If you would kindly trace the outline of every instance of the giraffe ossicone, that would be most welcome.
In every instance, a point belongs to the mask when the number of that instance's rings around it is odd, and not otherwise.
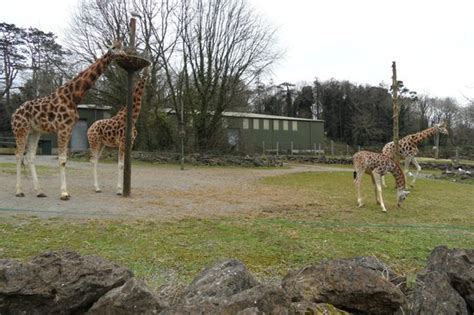
[[[124,164],[126,123],[127,113],[126,107],[122,107],[115,116],[94,122],[88,130],[87,135],[89,143],[91,156],[90,160],[93,165],[94,189],[99,194],[101,191],[98,181],[97,169],[99,160],[104,147],[118,148],[118,171],[117,194],[120,195],[123,193],[123,178]],[[149,76],[149,67],[145,67],[143,71],[141,77],[136,84],[133,96],[133,101],[132,120],[133,124],[132,137],[132,146],[137,135],[137,131],[135,125],[140,113],[142,98],[145,86]]]
[[[72,129],[79,118],[77,107],[87,92],[106,69],[113,59],[120,55],[124,55],[121,42],[115,42],[106,53],[69,81],[58,88],[49,95],[25,102],[12,114],[12,128],[16,141],[16,197],[24,197],[21,180],[21,166],[25,151],[37,197],[46,197],[40,187],[34,162],[39,141],[41,134],[50,133],[57,134],[58,144],[58,150],[61,184],[61,200],[69,200],[70,196],[67,190],[65,169],[67,160],[68,145],[72,134]]]
[[[385,175],[388,172],[392,173],[395,179],[397,194],[397,206],[401,207],[402,202],[405,200],[409,193],[409,191],[405,190],[405,176],[398,163],[396,162],[388,156],[381,153],[366,151],[359,151],[353,155],[354,177],[354,182],[356,186],[358,206],[361,207],[364,205],[361,193],[361,183],[364,173],[371,175],[372,180],[375,190],[376,201],[382,208],[383,213],[387,211],[383,200],[382,193],[381,177]]]

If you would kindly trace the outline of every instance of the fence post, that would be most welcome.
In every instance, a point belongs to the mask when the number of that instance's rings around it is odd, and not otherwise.
[[[321,153],[321,143],[318,143],[318,153]]]
[[[265,141],[262,141],[262,154],[265,155]]]
[[[279,143],[277,140],[276,145],[276,154],[278,157],[279,153]]]
[[[293,155],[293,141],[291,141],[290,145],[291,155]]]
[[[349,146],[347,143],[346,146],[347,156],[349,156],[350,155],[349,150]]]
[[[316,147],[316,143],[314,143],[314,154],[316,155],[317,154]]]
[[[334,156],[334,142],[335,141],[331,140],[331,155]]]
[[[455,152],[455,157],[456,161],[459,161],[459,152],[458,147],[456,147]]]

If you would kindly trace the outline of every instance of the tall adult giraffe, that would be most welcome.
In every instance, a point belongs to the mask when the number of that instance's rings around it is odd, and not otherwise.
[[[399,140],[399,156],[405,160],[405,174],[412,175],[409,171],[409,166],[411,162],[416,168],[416,172],[414,176],[410,185],[414,185],[421,168],[416,159],[418,152],[418,147],[421,143],[423,141],[438,132],[444,134],[449,134],[445,123],[435,124],[434,126],[413,134],[408,135]],[[386,144],[383,149],[382,153],[391,157],[392,159],[394,156],[394,145],[393,141]],[[386,187],[385,180],[382,176],[382,182],[384,187]]]
[[[21,162],[26,149],[27,160],[29,164],[37,197],[46,197],[40,187],[34,162],[39,139],[42,133],[57,133],[59,162],[61,181],[61,200],[69,200],[70,196],[67,190],[65,166],[66,166],[68,145],[71,137],[73,127],[79,118],[77,105],[116,56],[125,55],[121,42],[115,42],[106,53],[72,79],[47,96],[28,101],[22,104],[12,115],[12,129],[16,139],[16,158],[17,174],[16,197],[24,197],[21,182]]]
[[[91,161],[93,165],[94,186],[97,193],[101,192],[98,181],[97,174],[97,167],[100,156],[104,147],[118,148],[118,175],[117,194],[120,195],[123,193],[123,178],[124,166],[125,144],[125,137],[127,110],[123,106],[114,117],[97,121],[92,124],[87,133],[91,154]],[[141,78],[136,84],[133,96],[133,105],[132,118],[133,124],[132,145],[137,135],[137,131],[135,127],[141,108],[142,97],[146,82],[149,76],[149,66],[143,70]]]

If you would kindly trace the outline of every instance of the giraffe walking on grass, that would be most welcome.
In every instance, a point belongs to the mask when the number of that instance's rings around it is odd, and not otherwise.
[[[421,131],[417,133],[408,135],[399,140],[399,156],[405,160],[405,174],[413,177],[412,181],[409,186],[413,186],[421,169],[421,168],[416,159],[418,152],[418,147],[421,143],[421,142],[437,133],[448,134],[448,131],[446,127],[446,123],[440,123],[442,124],[437,124],[430,128]],[[382,153],[391,157],[394,158],[394,153],[395,153],[393,141],[386,144],[383,149]],[[409,170],[409,166],[411,162],[416,168],[416,173],[413,175]],[[385,181],[382,176],[382,183],[385,188],[386,186]]]
[[[65,169],[66,165],[68,146],[71,136],[73,127],[79,118],[77,106],[88,91],[116,56],[124,55],[121,42],[116,42],[105,54],[71,80],[61,86],[49,95],[23,103],[12,115],[12,129],[16,139],[16,171],[17,175],[16,192],[16,197],[24,197],[21,181],[21,166],[25,150],[33,181],[34,187],[37,197],[46,197],[40,187],[34,162],[40,134],[49,133],[57,134],[59,163],[61,182],[61,200],[69,200],[70,196],[67,190]]]
[[[88,130],[87,135],[90,147],[91,155],[90,161],[93,165],[94,186],[97,193],[100,193],[101,191],[98,181],[97,170],[99,159],[104,147],[118,148],[118,173],[117,194],[120,195],[123,193],[123,178],[124,166],[125,144],[126,119],[127,115],[126,107],[122,107],[114,117],[108,119],[104,119],[94,122]],[[148,67],[143,70],[142,75],[135,87],[133,98],[133,104],[132,119],[133,123],[132,138],[132,146],[137,135],[137,131],[135,127],[136,122],[140,113],[142,97],[146,82],[149,76],[149,69]]]
[[[383,201],[382,192],[381,177],[385,175],[388,171],[394,175],[397,192],[397,204],[400,208],[402,202],[405,200],[409,193],[410,192],[405,190],[405,176],[398,163],[396,162],[388,156],[380,153],[365,151],[359,151],[353,155],[354,175],[354,182],[356,186],[358,206],[363,207],[363,201],[361,193],[361,183],[364,173],[371,175],[375,190],[376,202],[381,205],[383,213],[387,211]]]

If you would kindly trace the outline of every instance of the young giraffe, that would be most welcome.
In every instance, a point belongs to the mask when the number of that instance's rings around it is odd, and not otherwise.
[[[410,185],[413,186],[421,169],[415,157],[417,156],[418,152],[418,145],[423,141],[428,138],[432,136],[437,132],[444,134],[448,134],[448,131],[446,127],[446,123],[442,123],[414,134],[408,135],[399,140],[399,154],[401,158],[405,159],[405,174],[409,175],[413,177],[412,181]],[[394,156],[394,145],[393,141],[386,144],[383,149],[382,153],[391,157],[392,159]],[[409,170],[409,166],[412,162],[416,168],[416,172],[413,176]],[[386,186],[384,177],[382,177],[382,183],[385,188]]]
[[[97,174],[97,168],[99,159],[103,149],[105,146],[114,148],[118,148],[118,173],[117,194],[121,195],[123,191],[122,185],[123,180],[125,145],[126,115],[126,107],[122,107],[114,117],[108,119],[104,119],[94,122],[88,130],[87,134],[91,152],[91,158],[90,160],[93,165],[94,186],[97,193],[101,192],[98,181]],[[132,120],[134,126],[140,113],[142,97],[146,82],[149,76],[149,70],[148,67],[144,69],[142,76],[136,85],[133,96],[133,109]],[[132,145],[137,135],[137,131],[133,126]]]
[[[59,162],[61,179],[61,200],[69,200],[70,196],[67,191],[65,169],[67,158],[68,145],[72,132],[73,127],[79,118],[76,106],[116,56],[124,54],[121,43],[117,41],[105,54],[71,80],[66,83],[47,96],[23,103],[12,115],[12,129],[16,139],[16,154],[17,174],[16,197],[24,197],[21,182],[21,166],[23,155],[26,149],[27,160],[29,164],[37,197],[46,197],[39,185],[34,162],[39,139],[42,133],[57,133]]]
[[[405,176],[398,163],[386,155],[379,153],[364,151],[360,151],[353,155],[353,164],[355,169],[354,174],[354,183],[356,184],[358,205],[361,208],[363,204],[360,187],[362,178],[364,173],[370,174],[374,185],[377,204],[380,204],[383,212],[387,211],[385,207],[382,195],[382,189],[380,177],[384,175],[388,172],[392,173],[395,179],[397,194],[397,199],[399,208],[410,192],[405,190]]]

